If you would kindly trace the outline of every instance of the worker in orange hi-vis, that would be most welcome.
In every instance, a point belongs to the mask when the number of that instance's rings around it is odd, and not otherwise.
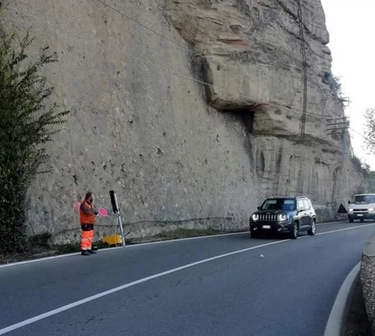
[[[91,254],[95,254],[96,252],[92,250],[92,244],[94,236],[94,227],[96,216],[99,212],[94,208],[93,203],[93,196],[92,192],[88,192],[86,195],[84,200],[80,206],[80,222],[82,231],[81,242],[81,247],[82,255],[87,256]]]

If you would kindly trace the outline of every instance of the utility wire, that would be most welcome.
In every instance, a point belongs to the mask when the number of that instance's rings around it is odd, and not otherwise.
[[[104,45],[103,42],[84,36],[73,31],[62,28],[58,25],[42,19],[32,14],[24,12],[16,8],[11,7],[9,6],[5,6],[12,10],[16,10],[25,15],[30,16],[51,26],[57,29],[64,31],[77,37],[92,41],[99,44]],[[116,49],[112,49],[128,56],[136,58],[135,59],[143,61],[149,65],[171,71],[173,70],[162,67],[156,66],[155,64],[138,57],[124,53],[123,51]],[[196,80],[196,79],[189,76],[183,76],[204,85],[214,86],[215,85],[200,80]],[[277,107],[282,107],[284,106],[277,105],[270,103],[263,104],[265,103],[258,102],[259,105],[269,105]],[[342,149],[334,145],[330,144],[329,146],[335,147],[341,151]],[[300,112],[295,110],[283,107],[291,111]],[[314,114],[310,114],[315,117],[321,117]],[[178,75],[182,75],[174,72],[172,72]],[[243,96],[243,97],[251,99],[249,97]],[[298,134],[295,134],[295,137],[298,137]],[[328,117],[326,118],[332,119],[332,117]],[[227,92],[231,91],[226,90]]]
[[[111,48],[113,50],[121,53],[128,57],[135,59],[159,69],[165,70],[175,75],[180,76],[201,84],[215,88],[213,84],[208,83],[201,80],[198,80],[190,76],[184,74],[178,73],[175,71],[155,64],[147,60],[145,60],[137,56],[131,55],[120,50],[119,49]],[[101,45],[106,46],[104,43],[95,39],[87,37],[70,30],[62,28],[58,25],[45,20],[32,14],[25,12],[13,7],[9,6],[4,6],[7,8],[14,11],[17,11],[27,16],[32,17],[55,28],[66,32],[80,38],[94,42]],[[299,113],[301,112],[281,105],[270,103],[264,103],[255,101],[249,97],[238,94],[242,97],[251,100],[255,104],[262,105],[266,105],[273,106],[279,108],[284,108],[290,111]],[[325,117],[318,115],[307,113],[305,114],[310,115],[316,118],[321,118],[332,119],[332,117]],[[343,151],[343,149],[337,146],[330,144],[329,146],[333,147],[339,150],[339,151]],[[224,89],[222,90],[227,92],[232,93],[231,91]],[[336,117],[339,119],[344,117]],[[294,137],[298,137],[297,133]]]
[[[161,66],[157,65],[151,61],[126,53],[120,49],[114,48],[109,48],[115,51],[123,54],[126,56],[142,62],[155,68],[167,71],[177,76],[180,76],[187,79],[209,87],[215,88],[215,85],[206,82],[201,80],[196,79],[188,75],[182,74],[168,68]],[[45,20],[37,16],[13,7],[6,5],[2,5],[11,10],[19,12],[24,15],[31,17],[55,28],[82,39],[84,39],[87,41],[91,41],[97,44],[104,46],[108,48],[108,46],[101,41],[79,34],[74,31],[63,28],[58,25]],[[257,101],[249,97],[239,94],[242,98],[246,98],[250,100],[254,105],[265,105],[272,106],[278,108],[283,108],[289,111],[300,113],[300,111],[277,104],[269,103],[265,103]],[[333,117],[324,116],[308,113],[305,114],[318,118],[332,119]],[[333,147],[340,151],[344,150],[332,144],[327,145]],[[225,92],[232,93],[231,91],[221,88]],[[300,135],[295,134],[296,139]],[[342,117],[336,117],[339,118],[344,118]]]
[[[351,127],[349,127],[350,129],[351,130],[355,133],[360,136],[365,140],[369,142],[370,142],[369,138],[365,136]]]
[[[104,6],[112,10],[131,21],[136,24],[140,26],[158,36],[177,46],[182,49],[187,50],[190,54],[191,50],[188,47],[184,46],[173,40],[167,37],[151,28],[136,20],[130,16],[101,0],[95,0],[100,3]]]
[[[121,11],[102,0],[94,0],[100,3],[104,6],[119,14],[129,20],[143,28],[160,37],[180,48],[199,57],[202,56],[202,55],[193,50],[192,50],[185,46],[169,38],[148,26],[140,22],[129,15],[122,11]],[[242,72],[232,71],[233,73],[237,73],[249,78],[251,79],[253,78],[249,75]],[[167,15],[171,14],[167,12],[157,6],[157,9],[161,12]],[[290,71],[287,71],[293,74],[293,76],[297,76],[303,78],[303,75]],[[266,64],[262,64],[262,66],[268,67],[274,69],[280,69],[276,67]],[[323,91],[327,92],[327,90],[323,88]]]
[[[84,40],[93,42],[100,45],[122,54],[128,57],[139,61],[143,63],[159,69],[195,82],[212,88],[218,88],[225,92],[232,94],[234,94],[233,92],[222,87],[195,78],[191,76],[163,66],[156,64],[150,60],[146,60],[140,57],[125,52],[121,50],[116,48],[110,47],[101,41],[93,38],[82,35],[72,30],[66,29],[61,27],[57,24],[47,21],[35,15],[28,12],[23,11],[18,8],[7,5],[2,6],[12,11],[18,12],[26,16],[31,17],[35,19],[48,25]],[[258,101],[250,97],[237,93],[239,97],[248,99],[251,104],[261,106],[271,106],[279,109],[279,108],[298,113],[300,115],[301,111],[282,105],[269,102],[265,103],[265,102]],[[329,119],[333,116],[326,116],[310,113],[305,114],[318,119],[322,118],[325,119]]]

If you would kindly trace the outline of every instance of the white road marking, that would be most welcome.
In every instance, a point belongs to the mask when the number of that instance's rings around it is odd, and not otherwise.
[[[128,248],[132,248],[146,246],[160,244],[171,243],[175,243],[184,241],[195,240],[220,237],[244,234],[249,234],[249,230],[245,231],[231,233],[217,234],[209,235],[194,237],[182,238],[167,240],[156,241],[129,245],[125,246]]]
[[[229,233],[213,235],[202,236],[176,239],[159,241],[129,245],[125,247],[126,249],[145,246],[166,243],[171,243],[183,241],[200,239],[209,238],[213,238],[227,236],[245,234],[249,232],[243,231],[241,232]],[[17,266],[21,265],[50,260],[67,257],[79,255],[82,253],[78,252],[76,253],[71,253],[48,257],[30,260],[23,261],[0,265],[0,269],[3,268]],[[115,250],[124,248],[122,247],[113,247],[111,248],[106,248],[100,249],[100,253],[108,251],[112,251]]]
[[[272,242],[260,245],[223,254],[213,257],[205,259],[156,274],[131,282],[114,288],[97,294],[72,303],[50,311],[12,325],[2,329],[0,329],[0,335],[3,335],[23,327],[34,323],[52,316],[82,305],[95,300],[112,294],[148,281],[181,271],[192,267],[223,258],[234,255],[269,246],[284,243],[290,241],[289,239]],[[354,227],[319,233],[317,236],[357,229],[366,227],[375,226],[375,224],[367,224]],[[300,237],[304,239],[308,237]]]
[[[179,271],[212,261],[237,254],[245,252],[267,246],[284,243],[289,240],[282,240],[273,242],[252,247],[227,253],[192,263],[182,266],[163,272],[150,276],[125,284],[103,292],[72,303],[53,310],[18,323],[5,328],[0,330],[0,336],[25,326],[36,322],[46,318],[76,307],[87,303],[100,298],[134,286],[151,280],[171,274]]]
[[[0,265],[0,269],[10,267],[18,266],[26,264],[34,263],[42,261],[46,261],[54,259],[63,258],[69,256],[77,255],[81,253],[69,253],[71,254],[66,254],[55,256],[48,257],[30,260],[22,261],[18,262],[14,262],[7,264]]]
[[[143,243],[131,245],[128,245],[127,248],[132,248],[151,245],[160,244],[171,243],[175,243],[183,241],[194,240],[202,239],[219,237],[244,234],[249,234],[249,230],[245,231],[238,232],[232,233],[227,233],[214,235],[210,235],[195,237],[183,238],[168,240],[159,241]],[[321,226],[336,224],[348,224],[353,225],[352,223],[337,221],[336,222],[318,223],[317,224],[318,227]],[[106,249],[109,250],[111,249]]]
[[[249,233],[249,231],[241,231],[243,232],[228,233],[195,237],[184,238],[169,240],[158,241],[152,242],[142,243],[131,245],[126,246],[126,248],[133,248],[152,245],[161,244],[182,242],[185,241],[211,238],[215,238],[219,237],[236,235],[245,234]],[[61,258],[69,257],[81,254],[79,253],[70,253],[68,254],[63,254],[61,255],[42,258],[18,262],[14,262],[7,264],[0,265],[0,269],[8,267],[18,266],[33,263]],[[319,223],[316,225],[321,226],[335,224],[343,223],[344,224],[350,224],[345,222],[328,222],[326,223]],[[123,248],[121,247],[114,247],[112,248],[108,248],[100,249],[100,253],[108,251],[111,251]]]
[[[352,270],[348,275],[342,285],[338,293],[333,306],[329,317],[326,326],[324,336],[339,336],[343,333],[341,329],[345,314],[345,309],[347,306],[347,304],[356,283],[356,280],[359,274],[361,262],[359,262]]]
[[[329,234],[351,230],[367,227],[375,226],[375,224],[364,224],[366,225],[361,225],[354,227],[347,228],[343,229],[335,230],[319,233],[316,234],[317,236]]]

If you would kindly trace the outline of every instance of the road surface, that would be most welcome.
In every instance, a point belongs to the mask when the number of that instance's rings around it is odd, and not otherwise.
[[[279,239],[250,239],[248,233],[143,245],[103,251],[88,257],[77,255],[7,267],[0,267],[0,335],[19,336],[80,336],[161,335],[165,336],[188,335],[218,336],[223,335],[289,335],[323,335],[325,326],[337,293],[346,276],[360,260],[364,243],[375,229],[374,223],[334,223],[318,225],[316,237],[301,234],[297,240]]]

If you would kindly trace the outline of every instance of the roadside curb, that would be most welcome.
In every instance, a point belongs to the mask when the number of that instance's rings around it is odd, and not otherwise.
[[[324,336],[340,336],[344,320],[351,297],[352,299],[354,289],[356,284],[359,280],[359,275],[361,263],[360,261],[352,270],[348,275],[344,281],[338,293],[333,306],[325,329]]]
[[[360,275],[360,279],[362,287],[367,316],[369,321],[372,332],[375,335],[375,277],[375,233],[373,233],[366,243],[363,250],[361,266]]]

